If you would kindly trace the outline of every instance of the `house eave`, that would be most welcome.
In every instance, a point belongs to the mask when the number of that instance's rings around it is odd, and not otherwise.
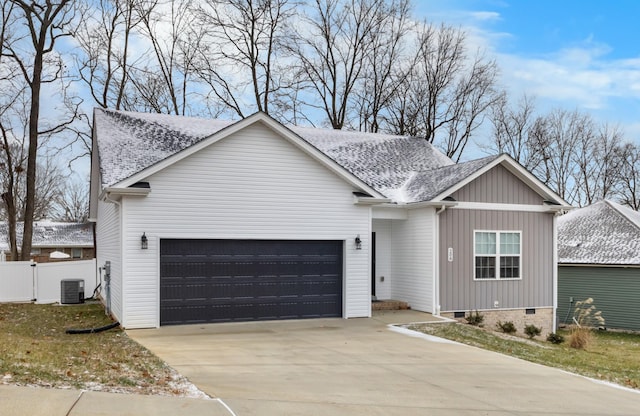
[[[125,188],[113,187],[106,187],[101,193],[99,197],[100,200],[107,200],[105,199],[114,200],[118,200],[125,196],[147,196],[151,192],[151,188],[143,188],[129,187]]]
[[[392,200],[388,198],[381,198],[369,196],[361,196],[353,195],[354,203],[356,205],[378,205],[389,204]]]
[[[457,206],[459,203],[456,201],[436,201],[432,200],[430,201],[425,201],[410,203],[402,204],[398,205],[407,209],[417,209],[427,207],[440,208],[444,207],[449,208]]]

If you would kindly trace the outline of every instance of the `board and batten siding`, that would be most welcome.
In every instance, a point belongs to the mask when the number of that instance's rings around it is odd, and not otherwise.
[[[543,213],[488,210],[472,210],[451,208],[440,214],[440,243],[439,248],[440,270],[440,299],[443,312],[494,309],[494,301],[498,301],[499,309],[547,307],[553,307],[553,214]],[[494,230],[521,231],[521,268],[522,280],[474,280],[474,230]],[[453,248],[453,261],[448,261],[448,248]]]
[[[527,185],[500,164],[482,175],[452,194],[452,197],[457,201],[489,203],[540,205],[543,203],[543,197],[539,195]]]
[[[434,221],[435,211],[433,207],[407,210],[407,220],[392,220],[392,237],[391,298],[407,302],[412,309],[432,313],[434,312],[433,291],[434,284],[433,267],[433,254],[435,239]]]
[[[126,216],[124,248],[128,253],[125,271],[127,277],[123,295],[126,300],[125,326],[129,328],[155,327],[159,325],[159,240],[165,238],[208,239],[320,240],[344,240],[344,317],[370,317],[370,261],[371,207],[354,205],[353,195],[354,187],[293,145],[259,123],[248,127],[148,177],[151,189],[148,197],[123,197]],[[140,238],[143,232],[148,236],[148,250],[140,250]],[[362,250],[356,250],[354,239],[359,234],[362,240]]]
[[[593,304],[597,310],[601,311],[607,328],[640,331],[640,268],[624,267],[610,267],[566,266],[560,265],[558,269],[558,318],[560,323],[571,323],[574,312],[575,302],[593,298]],[[574,301],[573,305],[569,304],[571,297]]]
[[[122,269],[121,236],[120,229],[121,225],[120,216],[120,206],[114,203],[99,201],[97,205],[96,244],[96,260],[99,267],[103,267],[106,261],[111,261],[111,281],[110,285],[111,299],[110,304],[113,315],[121,322],[123,318],[122,311]],[[104,271],[103,270],[102,277],[103,284],[101,289],[102,297],[106,296],[105,287],[106,287]]]
[[[380,219],[373,219],[373,230],[376,234],[376,258],[375,273],[376,295],[377,299],[391,299],[391,284],[393,277],[391,272],[392,264],[392,220]],[[385,281],[380,281],[383,276]]]

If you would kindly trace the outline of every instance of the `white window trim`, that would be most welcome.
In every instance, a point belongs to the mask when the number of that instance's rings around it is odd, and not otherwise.
[[[472,261],[473,277],[474,281],[506,281],[523,280],[523,272],[522,245],[523,243],[521,230],[474,230],[472,243],[473,245],[473,256]],[[476,278],[476,257],[478,256],[476,253],[476,237],[477,233],[496,233],[496,255],[495,253],[496,265],[495,278]],[[500,250],[500,233],[517,233],[520,237],[519,251],[518,255],[519,259],[519,277],[500,278],[500,259],[501,255]],[[514,254],[504,255],[507,256],[514,256]],[[480,255],[484,257],[490,257],[486,255]]]

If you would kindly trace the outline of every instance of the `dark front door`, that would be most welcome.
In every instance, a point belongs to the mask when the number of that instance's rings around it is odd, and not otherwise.
[[[343,262],[342,257],[343,241],[311,241],[162,239],[160,250],[160,325],[240,321],[314,318],[342,316],[342,278]]]

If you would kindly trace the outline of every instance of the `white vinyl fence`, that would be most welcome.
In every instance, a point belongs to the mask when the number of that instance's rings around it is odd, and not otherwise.
[[[60,302],[61,292],[61,280],[68,279],[80,279],[84,280],[85,297],[91,297],[98,283],[96,259],[89,260],[43,263],[21,262],[0,262],[0,302],[16,302],[35,301],[39,303],[51,303]]]

